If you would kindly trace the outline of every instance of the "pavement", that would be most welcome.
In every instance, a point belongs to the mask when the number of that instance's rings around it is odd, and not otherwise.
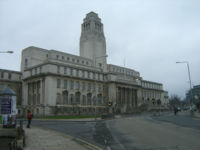
[[[75,141],[77,140],[72,137],[52,130],[42,129],[44,128],[34,127],[33,126],[30,128],[25,128],[26,144],[24,150],[65,150],[85,150],[90,149],[89,147],[80,141]]]

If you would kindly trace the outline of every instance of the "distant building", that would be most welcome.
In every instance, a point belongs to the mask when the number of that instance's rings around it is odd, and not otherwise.
[[[21,67],[22,98],[22,107],[25,109],[29,109],[36,115],[68,114],[88,114],[112,112],[113,113],[127,113],[134,112],[137,107],[146,102],[152,103],[152,98],[156,101],[160,100],[162,105],[167,105],[167,101],[168,97],[167,92],[163,90],[163,85],[159,83],[143,80],[138,71],[131,69],[111,64],[107,64],[106,41],[101,20],[95,12],[89,12],[81,25],[80,50],[80,56],[70,54],[54,50],[49,50],[31,46],[32,47],[25,48],[22,52]],[[112,107],[108,107],[108,103],[112,103]]]
[[[190,90],[186,93],[186,100],[188,103],[192,102],[196,103],[196,102],[200,101],[200,85],[197,85],[195,86]]]
[[[0,69],[0,93],[2,92],[9,87],[16,93],[16,96],[17,100],[16,98],[17,104],[18,106],[22,105],[22,90],[21,92],[22,88],[21,73],[21,72],[14,71],[2,69]]]

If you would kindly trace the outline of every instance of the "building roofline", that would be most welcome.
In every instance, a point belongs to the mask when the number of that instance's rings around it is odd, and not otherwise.
[[[21,74],[19,75],[23,74],[19,71],[10,70],[6,69],[0,69],[0,71],[4,71],[14,73]]]
[[[164,84],[156,82],[146,80],[142,80],[142,81],[152,83],[162,85]]]
[[[113,66],[125,69],[133,71],[140,74],[140,72],[133,69],[120,66],[112,64],[108,64],[108,66]]]

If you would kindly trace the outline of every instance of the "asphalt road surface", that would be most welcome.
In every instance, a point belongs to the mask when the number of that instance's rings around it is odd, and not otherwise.
[[[158,117],[152,117],[148,115],[140,116],[127,117],[103,121],[92,122],[60,121],[41,121],[33,120],[33,125],[39,126],[45,128],[51,129],[77,137],[96,145],[106,150],[169,150],[199,150],[200,148],[199,144],[200,134],[200,119],[193,118],[180,115],[174,116],[170,114]]]

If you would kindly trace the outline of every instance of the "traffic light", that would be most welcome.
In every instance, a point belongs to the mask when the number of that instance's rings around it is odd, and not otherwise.
[[[112,102],[108,102],[108,106],[111,107],[112,106]]]

